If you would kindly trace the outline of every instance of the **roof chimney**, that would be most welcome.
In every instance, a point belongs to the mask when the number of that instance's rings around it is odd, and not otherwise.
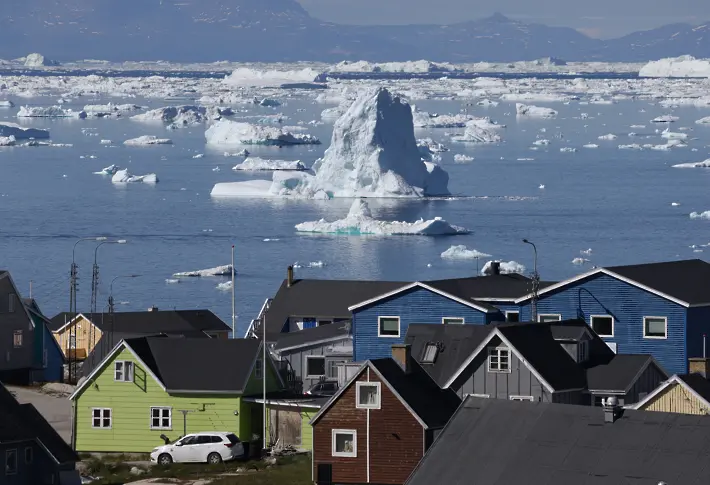
[[[623,414],[623,408],[618,404],[618,400],[615,396],[611,396],[602,401],[604,416],[604,423],[613,423],[620,418]]]
[[[294,273],[293,266],[288,266],[287,269],[287,287],[289,287],[289,288],[293,285],[294,279]]]
[[[401,367],[405,374],[409,374],[411,371],[412,362],[411,351],[411,345],[407,344],[393,344],[392,347],[392,359]]]
[[[706,379],[710,378],[710,359],[705,357],[697,357],[693,358],[689,358],[689,367],[688,371],[692,374],[698,374]]]
[[[498,261],[492,261],[491,264],[491,275],[500,275],[500,264],[502,264]]]
[[[158,307],[154,305],[153,305],[147,310],[150,312],[156,312],[158,311]]]

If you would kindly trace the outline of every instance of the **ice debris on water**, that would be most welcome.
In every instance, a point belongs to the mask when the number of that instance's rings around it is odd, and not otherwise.
[[[223,276],[231,276],[232,272],[232,266],[233,265],[229,264],[201,270],[174,273],[173,276],[177,278],[182,277],[200,277]]]
[[[710,209],[709,211],[699,212],[691,212],[689,216],[692,219],[701,219],[710,220]]]
[[[444,259],[453,259],[464,260],[477,259],[491,257],[491,255],[479,251],[475,249],[469,249],[464,245],[453,245],[441,253],[440,257]]]
[[[557,116],[558,112],[550,108],[540,107],[531,105],[527,105],[520,103],[516,103],[516,116],[523,116],[545,118],[551,118]]]
[[[233,167],[233,170],[240,171],[303,171],[308,169],[301,161],[272,160],[254,157],[247,158],[241,163]]]
[[[104,168],[100,171],[96,172],[94,172],[94,174],[105,175],[110,175],[112,176],[119,171],[119,167],[117,165],[113,164],[109,166]]]
[[[232,281],[228,281],[226,282],[222,282],[218,284],[217,283],[216,289],[222,291],[228,291],[232,289]]]
[[[320,140],[313,135],[300,133],[292,133],[278,127],[258,125],[244,122],[240,122],[223,119],[218,121],[208,128],[205,134],[207,144],[218,145],[257,145],[278,146],[297,145],[320,144]]]
[[[318,260],[320,261],[316,261],[305,263],[295,262],[292,266],[297,269],[300,268],[321,268],[325,266],[325,262]]]
[[[500,264],[499,268],[501,274],[514,274],[512,273],[523,274],[527,268],[521,264],[515,261],[495,261]],[[481,270],[481,275],[489,275],[493,274],[493,261],[488,261]]]
[[[130,174],[127,169],[120,169],[115,172],[112,177],[112,183],[117,184],[142,182],[143,183],[154,184],[159,182],[157,175],[154,173],[143,175],[138,176]]]
[[[171,139],[163,138],[158,138],[155,136],[142,136],[124,141],[124,145],[129,146],[140,146],[163,145],[170,145],[173,143]]]
[[[475,158],[464,154],[455,154],[453,158],[454,162],[459,163],[463,163],[467,162],[475,160],[473,159]]]

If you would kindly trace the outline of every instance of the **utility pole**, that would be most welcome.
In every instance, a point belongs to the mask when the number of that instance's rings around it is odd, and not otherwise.
[[[235,247],[236,246],[232,245],[231,262],[231,277],[232,285],[231,289],[232,307],[232,339],[236,338],[236,326],[235,303]]]
[[[523,243],[533,246],[534,256],[534,268],[532,276],[532,290],[531,313],[531,318],[533,322],[536,322],[538,317],[537,308],[539,288],[540,279],[539,274],[537,268],[537,250],[535,244],[526,239],[523,239]]]

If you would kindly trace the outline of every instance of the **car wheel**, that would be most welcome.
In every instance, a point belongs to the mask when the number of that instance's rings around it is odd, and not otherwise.
[[[166,465],[170,465],[174,462],[170,454],[164,453],[159,456],[157,461],[159,465],[168,466]]]
[[[214,465],[218,464],[222,462],[222,458],[220,454],[219,453],[215,453],[213,452],[208,455],[207,459],[207,463],[210,464]]]

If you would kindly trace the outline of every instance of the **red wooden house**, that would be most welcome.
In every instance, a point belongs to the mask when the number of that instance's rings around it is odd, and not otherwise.
[[[453,391],[441,389],[412,357],[410,345],[395,345],[392,349],[393,358],[366,361],[356,373],[311,420],[313,428],[313,476],[317,485],[350,484],[400,485],[404,483],[438,434],[462,402]]]

